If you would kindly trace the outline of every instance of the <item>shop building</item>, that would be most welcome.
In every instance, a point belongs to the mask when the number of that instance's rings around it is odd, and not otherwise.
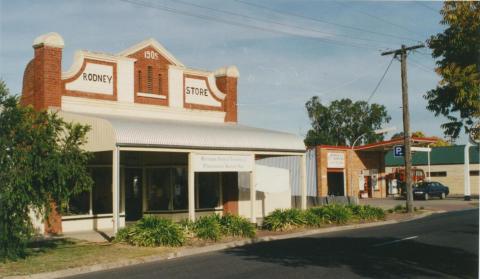
[[[245,126],[237,123],[237,87],[239,72],[235,66],[224,67],[215,71],[189,69],[156,41],[151,39],[139,43],[117,54],[110,54],[87,51],[76,51],[73,64],[68,71],[62,71],[62,51],[65,41],[56,33],[49,33],[36,38],[33,44],[34,56],[25,68],[21,103],[39,110],[46,109],[55,111],[67,121],[91,125],[86,149],[95,155],[89,166],[95,184],[92,190],[72,198],[68,205],[59,206],[56,214],[51,215],[48,224],[39,221],[35,224],[39,229],[54,233],[82,230],[111,229],[115,231],[149,213],[177,220],[184,218],[194,219],[199,215],[217,213],[240,214],[255,222],[276,208],[291,208],[292,176],[289,170],[267,163],[276,158],[296,157],[298,161],[298,172],[295,177],[302,208],[306,208],[306,171],[305,148],[302,138],[291,134]]]
[[[387,187],[386,177],[389,172],[386,168],[385,161],[385,154],[395,146],[403,144],[403,139],[396,139],[387,141],[353,147],[341,146],[318,145],[309,149],[315,151],[316,161],[316,184],[318,197],[335,196],[346,196],[362,198],[383,198],[388,195],[392,194]],[[412,138],[412,145],[423,145],[435,142],[434,138]]]

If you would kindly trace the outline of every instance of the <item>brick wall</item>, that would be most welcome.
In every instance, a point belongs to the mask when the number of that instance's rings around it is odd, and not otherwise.
[[[347,196],[359,196],[359,176],[362,170],[378,169],[378,176],[379,190],[372,192],[372,197],[380,198],[386,196],[385,179],[384,154],[383,152],[369,152],[353,151],[348,148],[338,147],[327,147],[317,146],[316,149],[317,173],[317,190],[318,196],[324,196],[328,195],[328,186],[327,175],[329,171],[334,172],[345,172],[346,192]],[[345,167],[342,169],[329,169],[327,163],[327,153],[342,153],[345,157]]]
[[[37,109],[45,109],[51,107],[55,107],[59,108],[61,105],[61,91],[62,93],[61,73],[62,49],[52,47],[44,46],[35,48],[35,59],[34,63],[35,71],[35,103],[34,107]]]
[[[237,122],[237,78],[233,77],[224,76],[220,76],[216,78],[216,82],[218,89],[227,95],[224,101],[224,106],[226,113],[225,122]]]
[[[134,81],[135,95],[134,99],[136,103],[156,105],[168,106],[168,66],[172,64],[163,56],[162,56],[152,47],[147,47],[128,56],[128,57],[137,59],[134,68]],[[138,92],[162,95],[166,96],[166,99],[161,99],[138,96]],[[148,85],[148,67],[151,67],[152,83],[150,89]],[[157,55],[151,55],[155,58],[145,58],[145,52]]]

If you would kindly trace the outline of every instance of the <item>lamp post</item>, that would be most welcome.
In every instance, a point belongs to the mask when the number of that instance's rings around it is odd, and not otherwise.
[[[394,126],[392,127],[390,127],[381,129],[377,129],[373,131],[375,134],[380,135],[378,134],[383,134],[396,130],[396,127]],[[353,175],[351,171],[352,161],[350,157],[349,161],[350,169],[350,196],[353,196],[353,191],[352,187],[353,181]],[[367,133],[365,133],[356,138],[351,147],[351,153],[353,156],[353,151],[356,144],[361,138],[367,135]]]

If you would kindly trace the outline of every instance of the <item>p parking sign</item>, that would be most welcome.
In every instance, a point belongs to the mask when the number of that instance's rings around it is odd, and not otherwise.
[[[403,157],[405,153],[405,149],[403,145],[397,145],[393,147],[393,151],[394,157]]]

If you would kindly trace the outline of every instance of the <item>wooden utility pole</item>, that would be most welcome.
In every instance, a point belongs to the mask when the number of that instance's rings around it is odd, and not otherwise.
[[[412,166],[411,145],[410,122],[408,99],[407,67],[406,63],[407,57],[407,51],[424,47],[424,44],[407,47],[403,44],[400,49],[395,50],[382,53],[382,56],[387,55],[393,54],[395,57],[400,56],[401,66],[402,93],[402,97],[404,137],[404,147],[405,152],[404,156],[405,170],[405,181],[406,185],[407,197],[406,202],[407,212],[413,212],[413,203],[412,180]]]

